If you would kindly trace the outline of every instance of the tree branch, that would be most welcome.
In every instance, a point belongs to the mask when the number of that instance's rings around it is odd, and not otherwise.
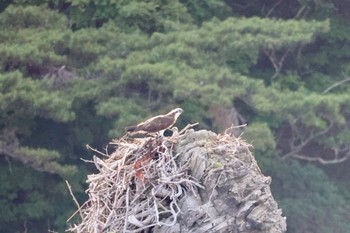
[[[273,80],[277,78],[280,74],[281,71],[284,64],[284,61],[286,57],[290,51],[292,49],[288,48],[279,59],[277,56],[274,48],[271,49],[263,49],[264,52],[269,59],[273,66],[275,70],[275,72],[271,78]]]
[[[335,83],[329,87],[325,89],[322,93],[322,94],[326,94],[327,93],[334,88],[341,85],[346,82],[350,81],[350,77],[345,77],[347,78]]]
[[[272,7],[267,13],[265,16],[265,17],[269,17],[270,15],[274,10],[283,0],[279,0],[279,1],[275,3]]]
[[[325,165],[330,164],[334,164],[343,162],[349,158],[350,156],[350,152],[349,150],[347,154],[346,152],[346,155],[340,158],[330,159],[329,160],[321,158],[322,157],[313,157],[305,156],[298,154],[293,155],[293,157],[299,159],[312,162],[318,162]]]
[[[333,125],[333,121],[332,123],[331,121],[327,128],[316,133],[311,132],[311,133],[307,139],[303,141],[298,145],[296,147],[294,144],[295,140],[294,133],[292,136],[291,151],[286,154],[282,156],[282,159],[286,159],[291,156],[296,158],[296,154],[302,150],[305,146],[313,140],[323,135],[328,132]]]

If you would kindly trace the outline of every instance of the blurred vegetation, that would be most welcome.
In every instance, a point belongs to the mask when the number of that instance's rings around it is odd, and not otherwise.
[[[200,122],[200,127],[219,132],[231,124],[248,124],[244,137],[253,144],[255,154],[264,172],[272,177],[272,191],[287,218],[289,233],[312,232],[350,232],[349,199],[350,157],[350,24],[350,2],[338,0],[271,1],[171,0],[9,0],[0,2],[0,162],[0,198],[2,207],[0,211],[0,232],[45,232],[49,229],[64,232],[67,218],[76,210],[65,184],[65,179],[69,180],[79,201],[83,203],[86,174],[93,172],[92,167],[79,159],[91,159],[91,152],[85,150],[85,144],[103,150],[110,139],[123,135],[125,126],[136,123],[150,116],[166,112],[175,107],[182,107],[185,111],[177,124],[180,128],[191,122]]]

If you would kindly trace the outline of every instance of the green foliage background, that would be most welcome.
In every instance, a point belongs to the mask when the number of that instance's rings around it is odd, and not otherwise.
[[[220,111],[234,110],[240,117],[240,122],[249,124],[243,136],[253,144],[255,155],[265,174],[272,176],[272,192],[287,219],[289,233],[310,232],[350,232],[349,199],[350,162],[347,158],[350,154],[350,36],[350,2],[341,0],[267,1],[179,0],[9,0],[0,2],[0,203],[0,232],[45,232],[49,229],[62,232],[67,228],[66,219],[76,210],[65,184],[65,179],[69,180],[80,202],[85,201],[84,182],[87,174],[93,172],[93,168],[79,159],[91,159],[92,153],[84,149],[86,144],[101,149],[107,145],[108,141],[123,134],[125,126],[136,123],[152,115],[166,112],[175,107],[182,107],[185,111],[177,126],[182,127],[191,122],[200,122],[200,127],[219,132],[225,126],[218,117]]]

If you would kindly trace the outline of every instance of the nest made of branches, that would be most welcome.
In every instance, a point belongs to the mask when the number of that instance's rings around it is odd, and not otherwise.
[[[73,225],[66,231],[78,233],[86,232],[90,233],[143,232],[155,232],[159,233],[178,232],[191,232],[196,233],[209,232],[228,233],[226,232],[277,233],[286,232],[286,220],[274,199],[270,190],[271,178],[263,175],[250,149],[251,145],[239,137],[235,137],[231,132],[237,127],[230,127],[222,136],[206,130],[194,131],[190,125],[180,132],[174,129],[172,136],[168,137],[159,134],[138,138],[125,137],[112,141],[114,152],[110,154],[95,151],[101,154],[102,158],[94,156],[93,162],[98,170],[96,174],[89,175],[87,181],[89,185],[87,191],[89,199],[80,207],[76,200],[81,221]]]
[[[195,189],[202,186],[189,174],[188,164],[179,164],[175,161],[178,155],[174,152],[174,147],[181,136],[177,131],[170,137],[166,137],[159,135],[142,138],[131,138],[125,137],[115,140],[111,144],[117,149],[111,154],[103,154],[103,159],[96,156],[92,160],[99,172],[88,176],[87,181],[89,187],[86,191],[89,197],[87,202],[82,205],[79,209],[81,220],[79,224],[72,225],[67,231],[79,233],[92,232],[139,232],[144,229],[149,229],[156,225],[161,226],[171,226],[176,224],[178,216],[180,212],[179,200],[185,196],[188,191],[195,193]],[[162,222],[162,219],[172,219],[172,221]]]

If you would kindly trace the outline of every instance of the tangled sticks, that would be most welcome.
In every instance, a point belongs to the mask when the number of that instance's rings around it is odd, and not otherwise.
[[[281,233],[286,231],[286,221],[271,194],[270,187],[271,178],[262,174],[250,149],[251,145],[242,140],[229,134],[219,135],[205,130],[195,131],[191,129],[179,133],[175,132],[172,137],[150,137],[133,139],[124,138],[111,142],[117,149],[110,155],[104,155],[104,160],[94,156],[94,163],[100,173],[88,176],[89,187],[87,191],[89,199],[79,210],[82,221],[77,225],[73,225],[68,231],[78,233],[114,233],[125,232],[182,233],[186,232],[197,233],[209,232],[216,233],[240,232],[251,233]]]
[[[175,162],[177,156],[174,152],[174,146],[179,136],[177,133],[170,137],[163,137],[163,136],[134,139],[125,139],[116,140],[111,143],[117,147],[114,153],[107,155],[105,159],[100,159],[95,156],[93,162],[100,173],[89,175],[87,181],[89,185],[87,192],[89,196],[89,200],[81,207],[80,212],[82,220],[80,224],[72,226],[68,231],[80,233],[84,232],[139,232],[144,229],[148,229],[157,225],[163,225],[170,226],[174,225],[177,221],[178,214],[180,213],[179,200],[185,196],[188,191],[195,193],[196,187],[200,187],[199,183],[192,178],[189,174],[187,165],[180,165]],[[169,219],[171,216],[172,222],[162,222],[163,218]]]

